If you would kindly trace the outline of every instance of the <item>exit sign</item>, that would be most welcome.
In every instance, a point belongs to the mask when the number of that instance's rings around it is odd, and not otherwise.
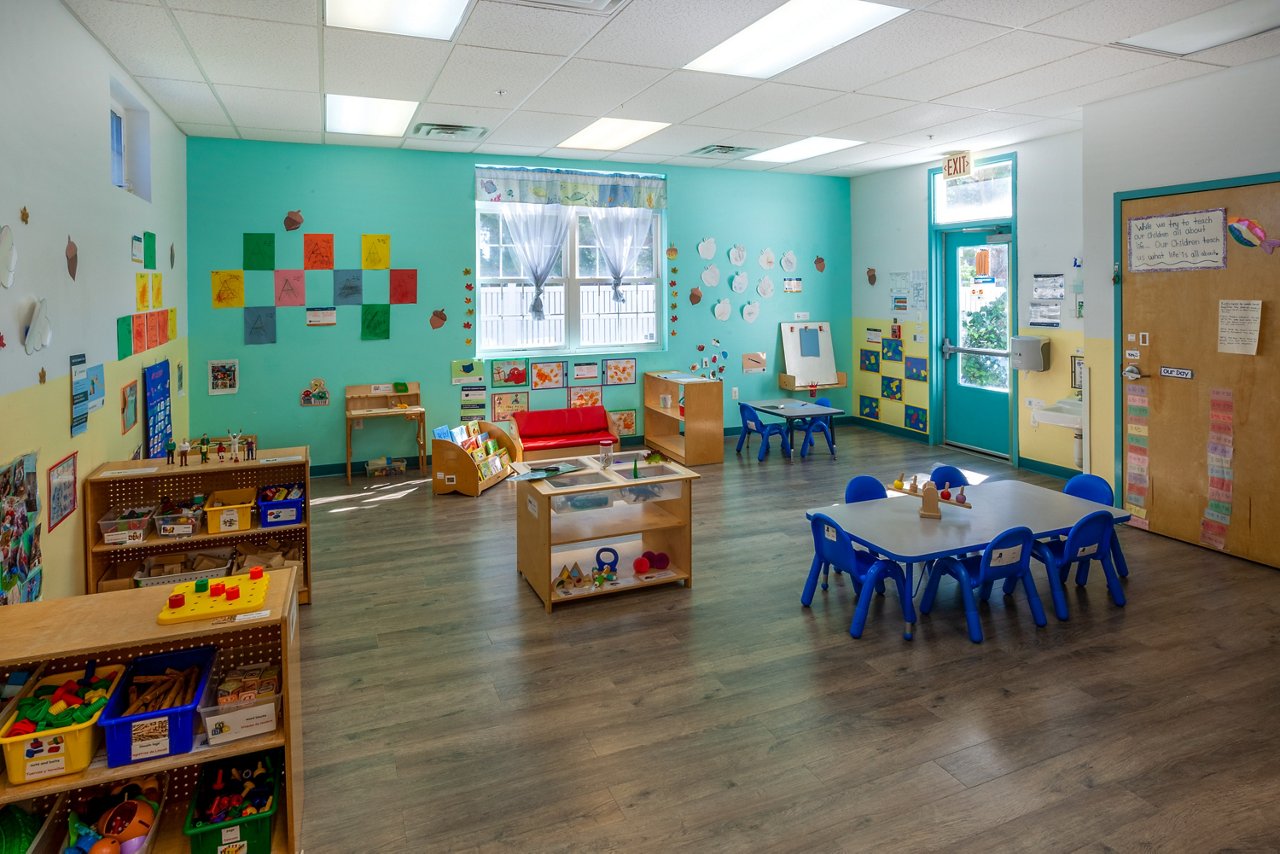
[[[969,177],[971,174],[971,161],[970,152],[965,151],[948,155],[945,162],[944,171],[945,180]]]

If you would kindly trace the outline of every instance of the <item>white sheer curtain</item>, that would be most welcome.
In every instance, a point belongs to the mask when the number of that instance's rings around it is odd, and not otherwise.
[[[529,314],[533,320],[544,320],[544,308],[542,298],[545,282],[561,254],[573,216],[573,208],[557,204],[535,204],[513,203],[501,205],[501,214],[503,223],[514,245],[514,249],[527,269],[535,287],[534,297],[529,307]]]
[[[625,298],[621,291],[621,279],[634,266],[637,257],[652,229],[654,211],[646,208],[612,207],[603,208],[591,207],[588,211],[602,253],[613,280],[613,298],[615,302],[624,302]]]

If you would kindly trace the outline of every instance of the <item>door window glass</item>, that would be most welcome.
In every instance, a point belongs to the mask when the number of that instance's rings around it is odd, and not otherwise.
[[[1006,351],[1009,344],[1009,244],[988,244],[980,246],[959,247],[956,251],[959,323],[958,347]],[[1009,389],[1008,357],[973,354],[960,354],[959,382],[964,385],[1004,391]]]

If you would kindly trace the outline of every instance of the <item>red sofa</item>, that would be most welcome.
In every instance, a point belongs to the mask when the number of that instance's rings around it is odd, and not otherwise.
[[[607,412],[603,406],[591,406],[574,408],[516,412],[511,417],[514,428],[512,435],[518,453],[516,460],[525,461],[598,453],[601,441],[611,441],[617,448],[618,438],[612,431]]]

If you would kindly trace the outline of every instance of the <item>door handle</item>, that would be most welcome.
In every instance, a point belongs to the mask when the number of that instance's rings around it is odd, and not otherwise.
[[[982,348],[978,348],[960,347],[952,345],[948,338],[944,337],[941,348],[944,360],[949,359],[953,353],[993,356],[1003,358],[1008,358],[1010,354],[1008,350],[1002,350]]]
[[[1128,364],[1121,372],[1122,377],[1126,380],[1130,381],[1134,381],[1149,376],[1141,373],[1139,367],[1134,364]]]

